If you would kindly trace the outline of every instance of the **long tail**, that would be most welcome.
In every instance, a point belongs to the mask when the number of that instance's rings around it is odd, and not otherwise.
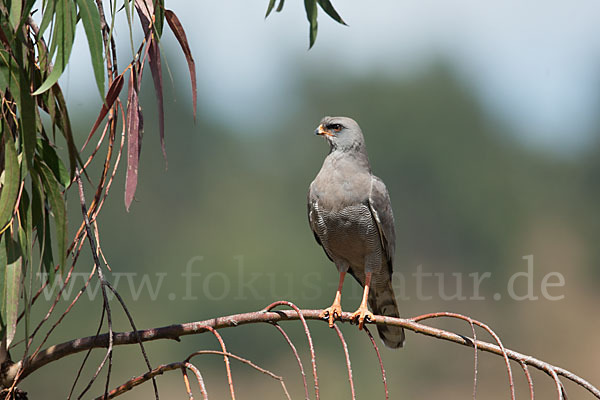
[[[373,286],[370,292],[368,301],[373,313],[377,315],[381,315],[393,317],[399,317],[399,313],[391,281],[386,281]],[[380,337],[386,346],[393,349],[402,347],[405,341],[405,336],[403,327],[378,325],[377,329]]]

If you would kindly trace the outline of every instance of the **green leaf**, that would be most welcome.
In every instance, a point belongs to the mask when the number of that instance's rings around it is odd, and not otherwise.
[[[158,34],[158,37],[161,37],[163,29],[165,16],[164,15],[165,8],[164,5],[164,0],[154,0],[154,11],[155,21],[154,25]]]
[[[37,172],[31,170],[32,182],[32,220],[36,228],[39,248],[41,256],[41,261],[45,271],[48,273],[49,282],[52,283],[54,279],[54,265],[52,251],[52,244],[50,230],[49,216],[45,206],[45,199],[41,182]]]
[[[2,236],[0,256],[0,264],[5,265],[4,276],[4,283],[2,291],[2,319],[6,326],[6,346],[8,347],[15,336],[18,313],[19,296],[21,281],[22,265],[22,257],[18,243],[15,243],[11,236],[6,231]]]
[[[76,16],[75,6],[68,0],[58,0],[56,5],[55,24],[55,29],[52,41],[51,48],[56,47],[57,53],[52,71],[41,86],[32,95],[38,95],[46,91],[56,83],[64,71],[68,62],[74,41]]]
[[[317,0],[304,0],[306,15],[310,25],[309,28],[309,50],[313,46],[316,40],[318,27],[317,20]]]
[[[0,231],[4,231],[11,220],[17,199],[20,182],[20,170],[14,141],[4,119],[2,125],[4,136],[5,150],[4,183],[0,196]]]
[[[47,0],[45,9],[44,10],[42,20],[40,24],[39,31],[39,35],[41,36],[45,31],[50,24],[54,16],[55,10],[56,0]]]
[[[37,111],[35,102],[29,90],[29,81],[27,76],[7,51],[0,49],[0,89],[9,88],[10,92],[17,104],[20,120],[19,127],[25,152],[26,166],[31,169],[35,145],[37,127]]]
[[[20,68],[11,56],[9,52],[3,49],[0,49],[0,86],[3,91],[8,88],[17,104],[21,103],[20,94],[21,93],[20,86]]]
[[[276,10],[276,12],[281,12],[283,9],[285,0],[280,0],[279,4]]]
[[[330,0],[317,0],[321,8],[333,19],[339,23],[344,25],[348,25],[346,23],[338,13],[333,6]]]
[[[58,243],[59,261],[62,272],[66,259],[67,226],[65,201],[60,190],[59,189],[57,181],[49,167],[44,162],[36,162],[37,171],[39,172],[45,191],[47,198],[53,213],[55,223],[56,237]]]
[[[70,167],[70,177],[72,181],[75,174],[75,170],[77,166],[78,161],[80,165],[84,165],[82,160],[75,144],[71,125],[66,103],[60,87],[59,85],[54,85],[51,92],[53,100],[50,100],[50,102],[56,101],[56,108],[58,112],[52,123],[57,125],[63,134],[67,143],[68,154]]]
[[[62,161],[58,156],[55,149],[46,140],[40,139],[38,141],[38,151],[42,160],[49,166],[58,182],[64,187],[68,187],[70,183],[70,177],[68,172],[65,166]]]
[[[6,310],[5,307],[5,278],[8,261],[7,259],[6,244],[5,246],[6,237],[10,235],[6,232],[0,234],[0,326],[2,330],[0,337],[4,337],[5,333]]]
[[[31,252],[33,240],[32,239],[32,207],[27,191],[23,189],[19,206],[19,223],[20,221],[19,230],[19,241],[24,260],[31,260]]]
[[[135,51],[133,41],[133,17],[134,7],[133,9],[131,2],[134,0],[124,0],[124,5],[127,22],[129,30],[129,36],[132,55],[133,56],[135,55]]]
[[[82,20],[85,31],[87,37],[96,81],[101,98],[104,99],[104,86],[105,82],[104,77],[103,46],[100,24],[100,16],[94,0],[76,0],[79,8],[79,14]]]
[[[20,112],[20,131],[25,155],[26,165],[29,169],[33,167],[33,157],[35,152],[37,128],[37,106],[30,92],[30,85],[27,76],[21,70],[19,75],[20,83],[20,102],[17,104]]]
[[[266,19],[270,14],[275,6],[276,0],[270,0],[265,16]]]
[[[22,8],[22,1],[20,0],[12,0],[11,2],[9,20],[14,32],[15,31],[19,28],[21,18]]]

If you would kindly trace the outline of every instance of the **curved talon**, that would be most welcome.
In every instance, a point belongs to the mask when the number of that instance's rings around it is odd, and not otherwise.
[[[330,320],[329,321],[329,327],[332,328],[336,319],[342,316],[342,310],[340,305],[334,303],[333,305],[324,310],[319,314],[319,318],[326,319]]]
[[[371,312],[365,307],[362,306],[352,314],[352,319],[353,321],[357,320],[359,328],[359,330],[362,330],[364,326],[364,322],[371,322],[374,320],[374,316],[372,312]]]

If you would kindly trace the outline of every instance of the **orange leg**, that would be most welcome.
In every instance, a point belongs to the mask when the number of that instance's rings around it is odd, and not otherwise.
[[[326,309],[321,312],[319,316],[321,318],[329,318],[329,327],[332,328],[334,324],[335,317],[341,317],[342,312],[341,305],[341,293],[344,280],[346,272],[342,271],[340,274],[339,282],[334,301],[332,305]]]
[[[362,330],[365,320],[369,321],[370,319],[372,322],[374,315],[367,309],[367,303],[372,273],[367,271],[365,279],[365,283],[362,301],[359,307],[352,315],[352,320],[358,319],[359,330]]]

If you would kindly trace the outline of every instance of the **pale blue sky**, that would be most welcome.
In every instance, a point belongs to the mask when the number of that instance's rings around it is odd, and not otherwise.
[[[288,0],[282,13],[263,18],[268,1],[231,0],[225,1],[203,1],[166,0],[166,6],[176,12],[186,29],[197,64],[199,88],[202,93],[201,107],[237,129],[251,117],[257,123],[253,130],[258,131],[273,119],[273,112],[285,113],[293,111],[293,93],[298,65],[362,74],[374,70],[391,75],[406,76],[415,73],[433,59],[441,56],[450,61],[459,73],[475,90],[491,113],[509,122],[526,143],[545,148],[568,151],[586,148],[592,125],[597,118],[600,95],[600,3],[592,0],[580,0],[576,2],[503,0],[499,1],[455,0],[384,0],[370,3],[354,0],[332,0],[335,6],[350,26],[346,27],[337,24],[321,13],[319,17],[320,28],[316,46],[308,52],[308,28],[301,0]],[[76,45],[73,62],[63,81],[72,102],[80,104],[93,88],[89,75],[86,43],[80,40]],[[169,59],[177,82],[187,86],[189,80],[182,56]],[[167,34],[162,46],[176,46],[171,34]],[[129,40],[123,28],[120,39]],[[79,38],[85,40],[83,32],[78,32]],[[122,49],[129,48],[126,40]]]

